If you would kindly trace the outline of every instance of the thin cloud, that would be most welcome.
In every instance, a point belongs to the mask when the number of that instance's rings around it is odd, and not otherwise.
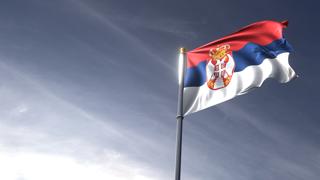
[[[107,27],[113,29],[115,33],[117,33],[121,35],[127,39],[127,42],[131,42],[135,47],[139,47],[142,51],[143,52],[154,60],[165,67],[171,71],[175,72],[175,68],[173,67],[163,59],[159,58],[160,56],[156,54],[151,50],[140,40],[136,37],[119,26],[118,26],[110,21],[109,19],[93,9],[87,4],[83,2],[77,1],[72,1],[79,6],[83,12],[85,12],[103,24]]]
[[[90,113],[63,99],[52,93],[34,79],[31,79],[27,74],[8,65],[0,61],[0,67],[7,78],[13,77],[13,84],[3,81],[2,88],[6,87],[8,91],[2,91],[1,101],[5,103],[4,99],[5,95],[13,105],[9,107],[3,106],[3,110],[9,109],[10,114],[3,114],[0,123],[0,159],[2,158],[0,166],[4,166],[9,162],[13,162],[12,166],[8,166],[10,174],[4,174],[0,175],[0,179],[10,179],[22,178],[35,180],[39,179],[43,179],[46,174],[52,177],[59,174],[59,180],[63,177],[79,177],[74,174],[77,171],[83,171],[83,177],[86,177],[86,173],[92,176],[91,167],[102,177],[109,179],[145,179],[156,180],[163,176],[161,172],[157,172],[153,168],[147,167],[145,163],[136,161],[135,159],[130,157],[130,153],[124,149],[119,150],[117,143],[126,144],[131,149],[138,144],[126,141],[127,137],[131,137],[131,140],[147,146],[152,149],[161,149],[158,144],[142,136],[134,134],[127,129],[115,126],[94,116]],[[64,168],[55,167],[61,163],[65,163],[75,171],[66,173],[62,176]],[[35,170],[38,169],[40,163],[44,174],[35,174]],[[88,164],[88,171],[83,170],[83,163],[78,163],[79,160]],[[22,86],[27,97],[20,99]],[[34,163],[31,166],[24,163],[28,159]],[[157,174],[156,178],[149,174]],[[94,142],[95,136],[100,137]],[[52,169],[56,169],[61,172],[52,171]],[[54,161],[54,159],[60,159],[61,161]],[[52,168],[49,164],[55,164]],[[108,172],[107,175],[101,172]],[[18,174],[23,171],[22,175]],[[18,114],[25,114],[22,116]]]

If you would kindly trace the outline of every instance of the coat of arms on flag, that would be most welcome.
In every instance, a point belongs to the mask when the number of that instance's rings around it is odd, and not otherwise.
[[[234,33],[190,51],[186,52],[187,62],[184,78],[183,105],[183,116],[220,103],[247,92],[251,89],[256,87],[260,87],[266,78],[274,78],[283,83],[287,82],[296,76],[294,71],[290,66],[288,62],[289,53],[292,52],[292,47],[283,36],[283,28],[287,27],[288,22],[261,21],[245,27]]]
[[[225,44],[224,45],[215,47],[210,49],[209,54],[210,58],[207,64],[206,70],[207,78],[207,84],[210,89],[215,90],[226,87],[230,82],[234,71],[235,64],[229,50],[231,45]]]

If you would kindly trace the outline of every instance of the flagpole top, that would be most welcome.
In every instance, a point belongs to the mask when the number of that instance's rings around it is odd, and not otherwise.
[[[186,52],[186,48],[182,47],[180,49],[180,53],[183,54],[187,53]]]

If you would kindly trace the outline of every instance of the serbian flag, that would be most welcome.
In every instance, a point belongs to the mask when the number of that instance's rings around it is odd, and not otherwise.
[[[283,28],[287,27],[288,22],[262,21],[254,23],[243,28],[238,31],[227,36],[187,52],[187,66],[184,77],[183,114],[187,115],[231,99],[237,96],[245,93],[254,88],[260,87],[267,78],[274,78],[281,83],[286,83],[296,76],[294,70],[289,66],[288,58],[293,49],[283,36]]]

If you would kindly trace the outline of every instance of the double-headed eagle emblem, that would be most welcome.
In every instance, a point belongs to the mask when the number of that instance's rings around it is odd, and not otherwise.
[[[231,55],[229,54],[231,53],[230,49],[230,45],[226,44],[224,45],[218,46],[214,48],[210,49],[209,54],[210,59],[208,63],[206,68],[207,74],[207,85],[210,89],[215,90],[220,89],[225,87],[230,83],[234,70],[235,64],[233,59]]]

